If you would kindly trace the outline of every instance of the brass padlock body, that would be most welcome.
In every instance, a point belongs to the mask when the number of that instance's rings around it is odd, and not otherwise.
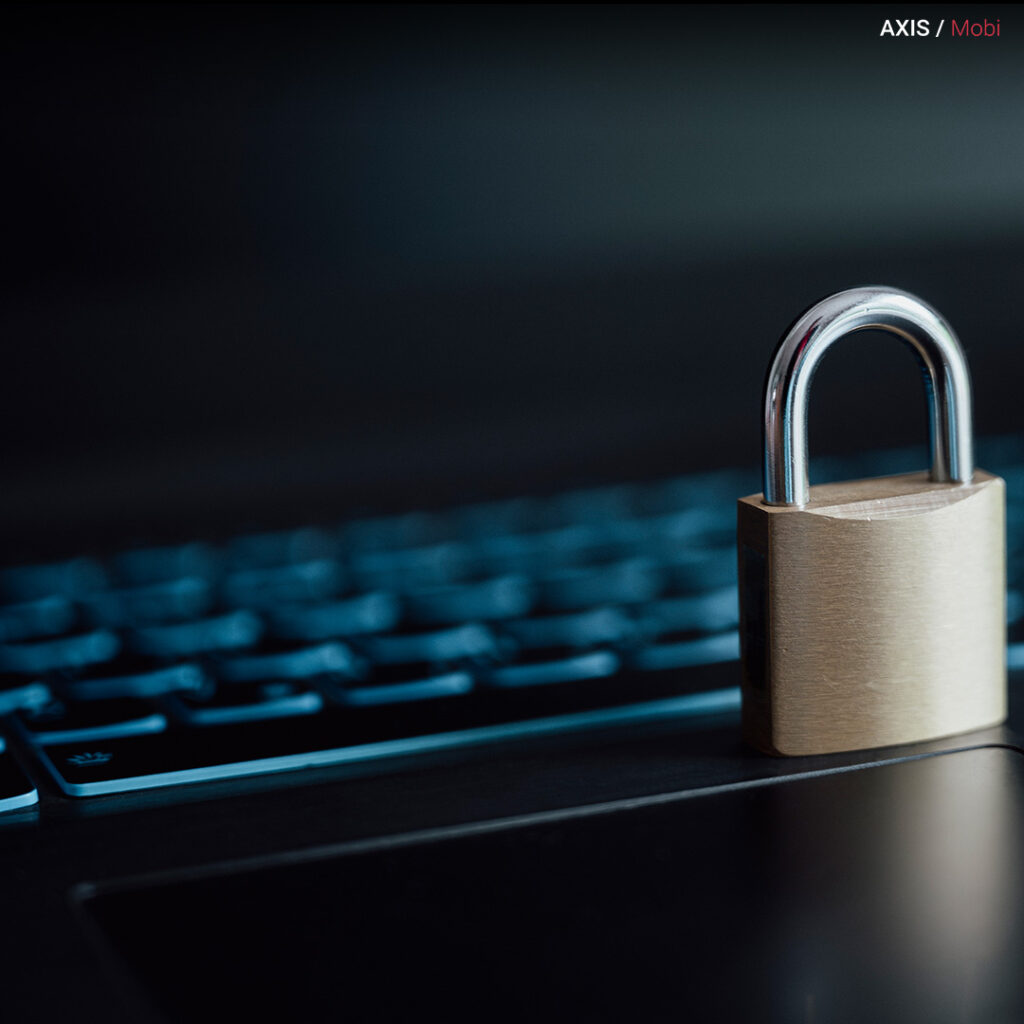
[[[814,486],[805,506],[767,505],[760,494],[739,499],[738,540],[743,676],[743,729],[746,740],[765,752],[789,755],[816,754],[917,742],[995,725],[1006,717],[1005,552],[1005,484],[1000,478],[978,470],[970,483],[935,483],[924,473]]]

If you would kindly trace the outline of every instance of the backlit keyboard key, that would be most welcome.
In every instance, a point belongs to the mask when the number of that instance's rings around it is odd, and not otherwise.
[[[431,632],[367,637],[362,642],[362,646],[373,662],[385,664],[453,662],[494,657],[498,655],[498,646],[493,634],[487,627],[477,624],[469,624],[449,629]]]
[[[362,671],[360,661],[346,645],[335,641],[291,651],[263,654],[222,657],[215,661],[215,672],[220,681],[231,683],[241,683],[276,679],[281,680],[313,679],[322,676],[340,676],[355,677]]]
[[[271,612],[271,625],[273,634],[282,639],[316,641],[394,630],[401,618],[401,606],[397,597],[389,593],[376,591],[339,601],[315,605],[282,607]]]
[[[540,580],[541,600],[545,607],[553,611],[568,610],[611,604],[633,604],[648,601],[660,594],[664,584],[664,573],[650,559],[633,559],[609,565],[564,569]]]
[[[470,551],[465,545],[457,543],[442,543],[419,548],[360,552],[353,554],[350,564],[353,577],[360,588],[405,592],[419,588],[444,585],[463,579],[471,563]]]
[[[483,679],[489,686],[504,687],[529,687],[559,683],[576,682],[613,676],[620,668],[620,660],[617,654],[611,651],[600,650],[567,657],[495,667],[484,674]]]
[[[712,636],[674,643],[654,644],[635,650],[630,656],[629,663],[631,667],[641,671],[664,671],[738,660],[740,655],[738,632],[732,631]]]
[[[734,513],[730,504],[731,518],[723,517],[722,509],[712,506],[699,506],[669,514],[617,525],[614,529],[628,532],[634,536],[644,552],[655,558],[669,558],[679,551],[698,550],[708,547],[723,547],[734,543],[735,537]]]
[[[463,670],[432,675],[403,682],[362,685],[352,684],[334,689],[333,694],[341,703],[354,707],[368,707],[438,699],[465,695],[471,692],[474,684],[473,677]]]
[[[111,660],[116,657],[121,648],[121,641],[115,633],[105,629],[98,630],[42,641],[0,645],[0,670],[31,674],[43,674],[55,670],[77,668]]]
[[[172,620],[195,618],[207,612],[212,602],[210,583],[198,577],[185,578],[104,591],[84,596],[81,601],[95,623],[109,627],[120,627]]]
[[[717,548],[681,550],[666,561],[666,570],[672,589],[684,593],[696,593],[736,585],[737,569],[735,545],[727,548]]]
[[[0,812],[5,812],[28,808],[38,803],[38,793],[35,787],[24,774],[10,753],[6,751],[5,740],[0,735]]]
[[[0,673],[0,715],[9,714],[19,709],[42,707],[52,699],[52,691],[46,683],[30,675],[26,676],[16,673]]]
[[[186,658],[209,652],[228,650],[239,650],[254,646],[260,638],[264,629],[261,619],[251,611],[240,610],[217,616],[178,624],[141,627],[131,632],[130,643],[135,652],[159,658]]]
[[[64,597],[50,596],[22,603],[0,606],[0,643],[42,638],[59,635],[72,629],[76,623],[77,613],[71,601]]]
[[[77,701],[104,701],[117,698],[151,698],[164,694],[182,691],[200,691],[208,685],[207,677],[198,664],[183,663],[141,672],[105,675],[92,673],[89,678],[56,680],[54,684],[62,693]],[[110,667],[116,671],[116,664]]]
[[[208,693],[192,695],[176,695],[166,699],[165,704],[180,721],[193,726],[217,726],[234,723],[260,721],[315,714],[321,710],[324,702],[321,693],[304,684],[291,682],[231,684],[220,685]]]
[[[305,601],[322,601],[335,595],[341,587],[342,576],[339,565],[331,560],[321,559],[288,565],[238,571],[228,575],[223,582],[223,599],[228,606],[262,608],[271,607],[282,602]]]
[[[739,620],[739,607],[738,590],[734,585],[696,595],[685,597],[667,598],[652,602],[636,610],[635,614],[645,636],[654,637],[677,631],[692,631],[704,633],[716,633],[735,628]]]
[[[519,617],[529,613],[534,601],[536,589],[524,576],[504,576],[479,582],[420,590],[406,596],[405,603],[410,617],[413,621],[425,624],[447,624],[469,621],[484,621]]]
[[[479,538],[472,546],[470,559],[477,572],[487,575],[524,574],[531,577],[547,574],[553,570],[582,565],[614,555],[621,546],[616,544],[604,527],[579,524],[538,532]]]
[[[16,717],[24,733],[36,743],[88,742],[122,736],[150,734],[162,731],[166,728],[166,718],[149,702],[135,699],[119,699],[78,703],[69,703],[59,700],[53,700],[36,709],[20,711]]]
[[[535,617],[504,623],[501,628],[502,633],[512,638],[519,647],[534,650],[544,648],[585,648],[593,646],[629,643],[637,636],[637,626],[624,611],[612,608],[599,608],[579,613]]]

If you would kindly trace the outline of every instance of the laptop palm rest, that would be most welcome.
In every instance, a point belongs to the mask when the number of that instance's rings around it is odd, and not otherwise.
[[[663,797],[593,814],[571,813],[530,824],[299,859],[250,869],[151,884],[110,887],[85,900],[86,914],[109,952],[158,1009],[158,1020],[203,1021],[251,1019],[389,1021],[435,1018],[450,1021],[965,1021],[1024,1020],[1024,756],[1005,747],[977,749],[705,795]]]

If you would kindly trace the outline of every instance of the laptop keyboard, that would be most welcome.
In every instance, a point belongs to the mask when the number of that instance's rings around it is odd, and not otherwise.
[[[44,766],[64,795],[80,797],[373,759],[673,717],[737,710],[738,609],[735,575],[735,500],[759,488],[756,472],[717,472],[243,536],[216,545],[198,542],[0,570],[0,712],[3,731]],[[1007,478],[1008,496],[1010,668],[1024,668],[1024,551],[1024,439],[980,443],[981,464]],[[893,450],[852,460],[822,460],[812,467],[812,480],[845,479],[906,470],[915,454]],[[0,736],[0,811],[24,807],[39,799]]]

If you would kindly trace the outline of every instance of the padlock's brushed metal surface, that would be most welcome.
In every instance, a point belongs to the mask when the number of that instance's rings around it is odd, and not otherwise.
[[[971,485],[936,484],[923,473],[816,486],[806,507],[765,505],[760,494],[741,499],[738,508],[740,579],[742,588],[743,720],[746,739],[762,750],[787,755],[816,754],[913,742],[983,728],[1006,719],[1005,621],[1005,485],[1001,479],[978,470]]]

